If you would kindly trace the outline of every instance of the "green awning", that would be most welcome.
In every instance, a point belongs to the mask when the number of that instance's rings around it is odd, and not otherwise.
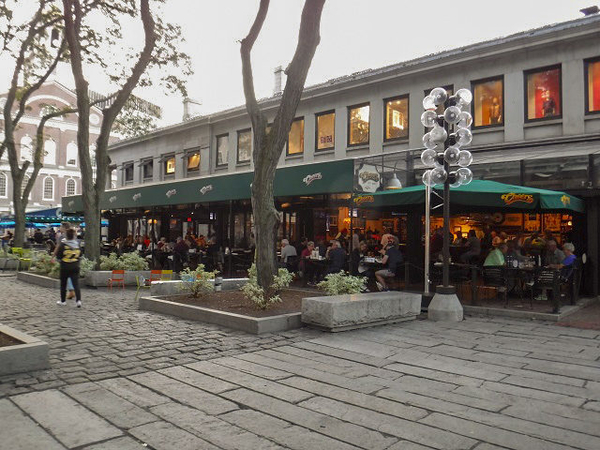
[[[101,209],[115,209],[215,202],[246,199],[250,199],[250,188],[253,178],[254,172],[239,173],[209,176],[166,182],[139,185],[132,187],[106,191],[101,200]],[[312,195],[331,193],[351,193],[353,186],[354,160],[341,160],[328,162],[293,166],[281,168],[276,171],[274,189],[276,197]],[[62,209],[64,213],[77,213],[83,211],[82,196],[62,197]]]
[[[456,188],[451,188],[450,199],[451,205],[457,205],[472,208],[486,208],[500,210],[558,211],[584,212],[584,204],[582,200],[563,192],[505,184],[487,180],[473,180],[470,184]],[[424,204],[425,196],[425,185],[407,187],[403,189],[377,192],[372,194],[354,194],[353,203],[358,207],[410,206]],[[443,190],[441,186],[436,186],[435,190],[441,194]]]

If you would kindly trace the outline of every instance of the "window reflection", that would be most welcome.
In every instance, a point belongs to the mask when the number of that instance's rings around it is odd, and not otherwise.
[[[368,104],[367,104],[349,108],[349,135],[348,144],[353,145],[368,144],[369,140],[369,116],[370,108]]]
[[[600,60],[595,60],[586,63],[587,75],[587,112],[600,112]]]
[[[503,113],[503,106],[504,102],[503,95],[503,78],[477,82],[473,82],[473,118],[475,127],[502,125],[504,120]]]
[[[229,134],[217,136],[217,165],[219,166],[228,164],[229,141]]]
[[[167,175],[174,174],[175,172],[175,158],[176,157],[172,156],[168,158],[167,158],[164,163],[164,169],[165,167],[164,173]]]
[[[200,154],[199,152],[195,152],[190,154],[189,154],[187,158],[187,171],[190,172],[199,171],[200,165]]]
[[[238,149],[237,159],[238,163],[247,162],[251,161],[252,151],[252,143],[251,130],[238,131],[237,141],[238,140]]]
[[[335,145],[335,112],[331,112],[327,113],[322,113],[317,116],[317,141],[316,145],[318,150],[324,150],[333,149]]]
[[[304,121],[303,117],[298,119],[295,119],[292,123],[288,137],[288,155],[301,154],[304,152]]]
[[[560,90],[560,68],[533,71],[526,74],[527,94],[527,116],[528,120],[543,119],[557,117],[561,117]]]
[[[407,138],[408,136],[408,97],[400,97],[387,100],[385,104],[385,140],[389,140]]]

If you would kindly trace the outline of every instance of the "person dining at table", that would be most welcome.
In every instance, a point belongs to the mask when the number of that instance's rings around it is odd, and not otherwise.
[[[550,267],[560,265],[565,258],[565,253],[558,248],[556,241],[552,240],[546,241],[546,250],[543,256],[543,264]]]
[[[389,289],[386,280],[396,276],[396,272],[403,260],[402,254],[398,248],[398,239],[393,235],[392,238],[388,240],[386,247],[385,247],[379,251],[383,256],[381,263],[384,265],[384,268],[375,272],[376,283],[379,290],[382,291],[388,291]]]
[[[284,238],[281,241],[281,243],[280,266],[284,268],[288,267],[288,261],[289,257],[297,257],[297,252],[294,246],[290,245],[289,240]]]
[[[467,251],[460,256],[460,261],[467,264],[473,259],[479,257],[481,253],[481,243],[476,234],[475,229],[470,229],[468,235],[466,242]]]
[[[304,283],[313,286],[318,279],[320,274],[319,272],[319,268],[314,261],[311,260],[312,255],[315,245],[313,241],[308,241],[300,256],[299,267],[299,271],[301,272]]]
[[[339,273],[344,270],[346,262],[346,253],[338,240],[331,240],[331,247],[328,249],[326,258],[328,262],[327,274]]]
[[[493,266],[505,266],[505,256],[508,250],[508,245],[503,242],[498,245],[498,247],[491,251],[486,258],[483,265],[484,267]]]
[[[360,241],[358,247],[353,250],[350,259],[351,265],[350,267],[352,275],[365,277],[372,278],[374,274],[370,266],[365,263],[365,259],[368,255],[369,251],[367,243],[363,240],[364,241]]]

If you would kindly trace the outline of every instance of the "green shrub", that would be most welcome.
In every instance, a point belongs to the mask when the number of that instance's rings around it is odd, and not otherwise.
[[[132,252],[126,253],[119,257],[116,253],[112,253],[108,256],[100,256],[100,270],[118,270],[141,271],[149,269],[148,262],[142,257],[137,254],[137,252]]]
[[[45,252],[41,251],[32,253],[32,260],[30,270],[38,274],[48,276],[54,278],[59,278],[60,274],[60,262],[55,258],[53,262],[53,256]],[[84,256],[80,258],[80,277],[84,277],[90,270],[93,270],[95,264]]]
[[[342,272],[327,275],[324,281],[322,281],[316,286],[321,290],[325,291],[327,295],[331,295],[354,294],[362,292],[366,290],[367,278],[357,276],[353,276],[343,271]]]
[[[199,264],[195,270],[191,270],[186,268],[180,272],[180,277],[182,281],[182,290],[189,291],[193,298],[198,298],[203,295],[213,291],[213,285],[211,282],[215,277],[218,271],[204,271],[205,267],[203,264]]]
[[[254,302],[255,305],[260,309],[266,309],[271,305],[277,302],[282,302],[278,292],[288,287],[293,279],[293,274],[285,269],[281,268],[278,270],[278,274],[274,277],[273,283],[269,289],[269,294],[263,288],[259,286],[257,279],[257,270],[255,264],[253,264],[249,270],[249,282],[241,288],[241,290],[247,298]]]

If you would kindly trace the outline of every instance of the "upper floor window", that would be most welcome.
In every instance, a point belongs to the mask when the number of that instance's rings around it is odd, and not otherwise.
[[[66,165],[69,166],[77,166],[77,162],[78,150],[77,145],[75,142],[71,142],[67,145],[66,152]]]
[[[504,121],[503,109],[504,105],[504,92],[503,77],[501,76],[472,82],[473,102],[473,117],[474,127],[482,127],[502,125]]]
[[[71,179],[67,179],[66,184],[66,196],[71,196],[76,194],[76,182],[74,179],[70,178]]]
[[[97,161],[96,148],[96,144],[91,144],[89,147],[90,158],[92,167],[95,168],[97,167]]]
[[[448,98],[452,96],[454,93],[453,85],[447,85],[445,86],[440,86],[446,90]],[[441,115],[444,113],[446,105],[442,104],[438,105],[436,109],[436,114]],[[434,89],[432,88],[424,91],[424,96],[428,96],[431,92]]]
[[[198,150],[187,154],[187,171],[188,173],[192,173],[199,172],[200,168],[200,154],[199,150]]]
[[[370,107],[368,102],[364,104],[348,107],[348,145],[352,146],[354,145],[369,144],[369,121]]]
[[[153,159],[149,159],[141,162],[141,166],[142,178],[143,181],[148,181],[153,179],[153,171],[154,167],[153,163]]]
[[[229,145],[229,134],[224,134],[216,137],[217,157],[216,166],[223,166],[227,165],[228,161]]]
[[[24,175],[21,185],[21,196],[23,196],[23,195],[28,183],[29,183],[30,177],[29,175]],[[28,197],[31,198],[31,190]]]
[[[0,173],[0,197],[7,197],[7,193],[8,179],[5,173]]]
[[[44,164],[48,164],[52,165],[56,164],[56,144],[54,140],[53,139],[49,139],[45,141],[44,146]]]
[[[600,113],[600,58],[594,58],[594,59],[585,61],[585,66],[586,78],[585,82],[586,102],[586,113]]]
[[[335,111],[326,111],[328,112],[323,112],[316,115],[316,151],[333,149],[335,146]]]
[[[132,183],[134,178],[134,166],[133,162],[129,162],[124,164],[123,169],[124,176],[123,177],[124,183]]]
[[[175,155],[166,157],[163,163],[163,172],[165,177],[170,177],[174,176],[175,172],[175,168],[176,162]]]
[[[408,138],[408,119],[409,109],[408,111],[409,102],[408,95],[384,100],[385,110],[384,135],[386,141]]]
[[[53,200],[54,198],[54,181],[52,177],[48,176],[44,178],[43,187],[43,199],[46,200]]]
[[[288,137],[287,154],[292,155],[302,154],[304,151],[304,118],[296,118],[292,123]]]
[[[557,118],[561,118],[561,67],[551,67],[531,70],[525,72],[526,108],[526,121],[530,121]]]
[[[20,149],[21,159],[23,160],[27,160],[32,161],[33,149],[32,142],[32,138],[28,135],[26,135],[21,138],[20,143]]]
[[[237,162],[239,163],[250,162],[252,155],[252,134],[250,129],[245,130],[237,131]]]

